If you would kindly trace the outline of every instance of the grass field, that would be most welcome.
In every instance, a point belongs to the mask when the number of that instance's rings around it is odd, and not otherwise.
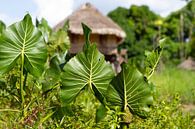
[[[189,71],[181,69],[179,69],[175,67],[167,67],[165,68],[164,68],[155,73],[155,74],[152,78],[152,83],[153,81],[156,86],[157,94],[159,96],[170,96],[176,94],[174,93],[178,93],[181,98],[182,103],[188,104],[189,103],[194,103],[195,105],[195,71]]]

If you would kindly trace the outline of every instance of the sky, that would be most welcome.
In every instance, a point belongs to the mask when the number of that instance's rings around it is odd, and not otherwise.
[[[0,19],[8,25],[9,25],[22,19],[25,14],[30,13],[34,20],[36,18],[40,19],[43,17],[48,21],[49,25],[53,26],[57,24],[59,22],[64,19],[69,15],[76,9],[86,2],[89,2],[95,6],[101,12],[105,15],[109,12],[115,9],[119,6],[129,8],[132,4],[141,5],[148,5],[152,11],[153,11],[160,15],[165,17],[166,16],[172,12],[177,10],[181,8],[187,4],[184,0],[0,0]]]

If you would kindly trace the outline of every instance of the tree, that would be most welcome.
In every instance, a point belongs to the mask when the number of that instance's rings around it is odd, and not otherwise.
[[[154,46],[155,48],[156,41],[158,37],[158,33],[159,29],[157,25],[155,25],[154,21],[161,19],[161,17],[157,15],[148,8],[150,7],[143,5],[145,6],[139,6],[133,5],[128,9],[121,7],[119,7],[108,14],[108,16],[120,26],[125,31],[127,36],[126,37],[123,43],[119,47],[119,49],[124,48],[128,50],[128,58],[132,59],[132,60],[136,59],[137,64],[142,65],[143,63],[144,54],[145,50],[152,50]]]

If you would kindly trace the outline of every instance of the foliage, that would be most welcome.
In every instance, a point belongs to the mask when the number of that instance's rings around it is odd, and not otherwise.
[[[130,124],[130,128],[136,128],[153,129],[172,128],[172,129],[177,128],[184,128],[191,129],[195,127],[193,122],[190,119],[190,118],[189,114],[186,114],[182,112],[179,96],[177,94],[174,96],[168,96],[164,98],[157,102],[156,101],[152,107],[151,106],[152,110],[148,118],[149,119],[141,119],[134,117],[132,124]]]
[[[89,40],[89,35],[91,31],[86,25],[83,24],[82,23],[86,42],[83,48],[83,52],[78,53],[76,56],[71,59],[67,63],[64,67],[64,71],[62,75],[62,84],[63,84],[61,88],[62,90],[60,95],[61,95],[62,102],[66,104],[72,101],[78,95],[81,90],[88,86],[90,90],[92,90],[94,94],[102,103],[103,101],[103,97],[111,80],[114,75],[113,69],[112,69],[111,65],[106,62],[103,55],[97,49],[95,44],[91,44]]]
[[[189,48],[189,55],[187,56],[190,56],[194,58],[195,58],[195,30],[194,33],[193,32],[192,37],[188,46]]]
[[[121,109],[122,107],[122,111],[126,113],[127,118],[125,118],[124,122],[130,123],[131,119],[131,114],[129,114],[130,112],[133,114],[135,114],[142,117],[146,117],[147,116],[146,114],[148,111],[149,110],[148,105],[151,105],[153,100],[149,83],[147,81],[141,73],[134,67],[123,64],[122,67],[122,71],[113,79],[109,88],[108,87],[107,100],[111,105],[112,106],[120,106]]]
[[[48,59],[48,63],[47,63],[43,78],[39,80],[42,85],[42,90],[45,92],[59,86],[60,78],[59,74],[60,75],[62,71],[62,67],[63,67],[67,60],[66,58],[68,54],[68,50],[70,47],[70,43],[67,32],[68,26],[66,23],[65,26],[57,31],[52,31],[51,27],[50,27],[45,19],[41,19],[41,21],[36,20],[36,25],[38,28],[42,33],[44,37],[47,42]]]
[[[8,27],[3,33],[0,39],[0,67],[0,73],[2,74],[7,72],[14,67],[14,65],[18,63],[18,59],[20,61],[19,65],[24,66],[25,70],[35,76],[40,76],[42,73],[44,69],[44,64],[46,61],[47,56],[46,45],[44,41],[40,32],[33,26],[30,15],[28,14],[27,14],[22,21],[14,24]]]
[[[20,79],[19,84],[20,82],[20,95],[22,111],[23,116],[27,115],[26,114],[25,107],[25,94],[24,85],[25,87],[26,83],[27,74],[29,73],[36,77],[40,77],[42,74],[44,70],[44,65],[46,61],[47,57],[47,54],[46,45],[43,38],[41,33],[38,29],[34,27],[32,22],[31,17],[28,13],[22,21],[16,23],[6,28],[6,29],[2,34],[0,38],[0,74],[4,74],[8,72],[12,69],[17,65],[19,65],[20,69],[20,75]],[[24,79],[24,75],[25,73],[25,77]]]
[[[40,22],[37,18],[36,21],[36,27],[41,31],[43,36],[44,36],[46,42],[48,42],[50,36],[52,32],[52,30],[50,26],[48,24],[46,20],[47,19],[42,18]]]
[[[195,5],[193,0],[188,2],[186,6],[179,10],[170,14],[170,15],[164,18],[157,15],[153,12],[146,6],[139,6],[133,5],[129,8],[118,7],[107,15],[113,20],[120,25],[121,28],[125,31],[127,36],[124,41],[121,45],[119,49],[124,48],[128,50],[128,58],[131,60],[136,60],[138,66],[139,64],[143,65],[144,55],[144,50],[151,50],[157,46],[157,42],[163,37],[167,37],[171,43],[169,48],[169,43],[164,51],[165,55],[165,63],[168,62],[179,62],[183,57],[186,58],[189,56],[193,56],[194,51],[190,50],[191,46],[193,50],[193,41],[195,29],[195,9],[194,11]],[[186,44],[190,41],[190,45]],[[176,53],[175,49],[178,48]]]
[[[179,64],[181,61],[179,60],[180,56],[179,54],[180,48],[180,43],[175,42],[169,38],[166,38],[166,42],[167,41],[165,45],[164,46],[164,50],[162,54],[162,61],[166,63],[166,64],[175,65]]]
[[[158,37],[157,32],[158,34],[158,26],[157,26],[153,23],[161,17],[159,16],[154,13],[146,6],[139,6],[133,5],[128,9],[121,7],[119,7],[116,9],[110,12],[108,15],[114,21],[120,25],[122,29],[126,32],[127,35],[124,42],[121,46],[122,48],[126,48],[128,51],[128,58],[137,57],[137,59],[142,60],[144,56],[144,51],[147,50],[152,50],[154,46],[155,47],[157,46],[156,43]]]
[[[36,28],[32,23],[31,17],[28,13],[22,21],[16,23],[6,28],[0,37],[0,69],[1,73],[0,80],[0,128],[98,128],[127,128],[130,122],[130,127],[138,127],[143,128],[155,127],[153,128],[191,127],[191,119],[180,112],[179,103],[177,98],[172,100],[169,96],[170,102],[160,103],[161,98],[152,106],[154,91],[154,86],[149,80],[158,64],[162,51],[161,43],[154,51],[146,53],[144,69],[141,73],[135,65],[125,64],[122,65],[122,71],[116,76],[110,64],[105,61],[104,57],[97,49],[95,43],[90,43],[89,38],[90,30],[87,26],[83,24],[84,34],[86,41],[82,51],[68,61],[66,59],[69,46],[69,41],[67,37],[67,27],[63,28],[57,32],[53,32],[44,19],[37,23]],[[128,18],[137,22],[136,27],[137,39],[141,42],[149,41],[151,39],[141,41],[140,33],[144,35],[146,31],[152,31],[140,26],[139,22],[156,30],[151,21],[155,19],[156,15],[152,15],[149,19],[141,16],[136,19]],[[138,8],[134,6],[130,12],[131,16],[138,15],[136,12],[143,14],[150,15],[151,13],[147,7]],[[153,116],[148,119],[142,120],[136,116],[147,117],[145,116]],[[149,108],[155,110],[149,113]],[[144,126],[141,122],[147,122]]]

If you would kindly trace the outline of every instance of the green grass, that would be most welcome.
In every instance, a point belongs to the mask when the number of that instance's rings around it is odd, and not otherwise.
[[[159,96],[168,96],[173,95],[177,92],[180,96],[183,104],[184,103],[195,103],[195,71],[189,71],[181,69],[179,69],[175,67],[167,67],[155,73],[155,75],[153,76],[151,81],[156,85],[156,89],[158,97]]]

